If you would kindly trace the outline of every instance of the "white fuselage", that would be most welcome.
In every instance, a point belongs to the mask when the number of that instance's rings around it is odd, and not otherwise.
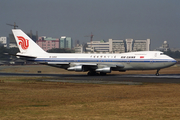
[[[138,70],[159,69],[168,67],[173,65],[177,62],[174,59],[168,56],[163,54],[163,52],[155,51],[145,51],[143,52],[133,52],[117,54],[74,54],[70,53],[68,54],[66,53],[62,54],[52,53],[48,53],[45,55],[40,56],[35,59],[34,60],[34,61],[42,63],[44,62],[55,63],[68,64],[68,62],[70,66],[76,66],[79,64],[83,65],[84,64],[93,64],[91,65],[97,64],[98,66],[98,68],[105,67],[103,66],[111,67],[117,65],[122,65],[125,67],[119,69],[122,70]]]

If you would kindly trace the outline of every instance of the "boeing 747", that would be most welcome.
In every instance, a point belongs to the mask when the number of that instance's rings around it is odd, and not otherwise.
[[[146,51],[132,52],[117,54],[100,54],[102,53],[97,54],[89,53],[90,54],[83,53],[79,54],[73,53],[48,53],[45,51],[40,47],[29,37],[21,30],[19,29],[13,29],[12,31],[14,35],[16,41],[20,52],[15,55],[18,56],[27,60],[28,61],[37,62],[41,64],[45,64],[50,66],[57,67],[65,69],[69,71],[83,72],[87,72],[88,71],[87,75],[95,75],[99,74],[102,75],[106,75],[106,73],[111,73],[111,71],[117,71],[136,70],[157,70],[156,74],[158,77],[159,73],[159,70],[165,68],[169,67],[175,64],[176,64],[176,60],[166,55],[159,51]]]

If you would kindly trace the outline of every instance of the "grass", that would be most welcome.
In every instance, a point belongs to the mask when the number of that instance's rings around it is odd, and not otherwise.
[[[179,120],[180,118],[180,84],[154,84],[132,85],[112,85],[90,84],[86,84],[70,83],[60,84],[56,82],[43,82],[40,80],[51,79],[55,79],[50,77],[2,77],[1,75],[0,80],[4,82],[0,82],[0,119],[5,120],[14,119],[33,120],[40,119],[38,120],[60,119],[67,120],[86,119],[90,120],[99,119],[106,119],[141,120],[150,120],[154,119],[159,120],[170,120],[168,119]],[[87,74],[80,72],[71,72],[61,69],[42,65],[38,66],[34,65],[35,66],[0,66],[0,72],[6,72],[29,73],[37,73],[37,71],[42,71],[42,73],[69,74]],[[180,67],[175,66],[168,68],[160,70],[160,74],[180,74]],[[157,71],[152,70],[150,71],[138,71],[116,72],[112,72],[112,74],[153,74]]]
[[[32,77],[34,78],[26,77],[8,77],[10,78],[3,77],[4,83],[0,83],[0,117],[2,120],[13,119],[24,119],[22,120],[31,119],[33,120],[40,119],[38,120],[61,119],[73,120],[78,119],[87,119],[91,120],[98,119],[108,119],[138,120],[145,119],[150,120],[154,119],[161,120],[167,119],[180,120],[180,84],[154,84],[132,85],[112,85],[90,84],[76,84],[74,83],[58,84],[55,82],[40,82],[41,77]]]

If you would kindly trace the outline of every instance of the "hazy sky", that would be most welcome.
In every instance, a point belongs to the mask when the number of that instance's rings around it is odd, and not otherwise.
[[[37,30],[40,36],[44,36],[60,38],[63,35],[71,37],[75,40],[80,40],[81,43],[85,42],[90,41],[90,38],[83,36],[90,35],[92,31],[94,35],[93,40],[100,40],[104,39],[107,42],[109,38],[116,39],[121,39],[125,40],[127,38],[140,39],[144,39],[151,38],[151,50],[162,45],[163,41],[167,40],[171,47],[175,47],[180,48],[180,0],[0,0],[0,36],[8,36],[9,33],[11,33],[11,27],[6,25],[6,23],[12,23],[16,22],[20,29],[26,32],[30,32],[31,29],[35,35]]]

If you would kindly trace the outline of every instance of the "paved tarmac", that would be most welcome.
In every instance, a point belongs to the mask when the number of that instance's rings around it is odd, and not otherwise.
[[[152,74],[141,74],[119,75],[111,75],[111,74],[104,76],[90,76],[79,74],[43,74],[39,73],[35,74],[17,73],[0,73],[0,76],[28,76],[26,77],[35,76],[39,76],[46,77],[44,76],[51,77],[53,78],[46,80],[43,81],[61,82],[81,83],[91,83],[108,84],[128,84],[133,85],[147,83],[180,83],[180,74],[161,74],[158,76],[156,76]]]

